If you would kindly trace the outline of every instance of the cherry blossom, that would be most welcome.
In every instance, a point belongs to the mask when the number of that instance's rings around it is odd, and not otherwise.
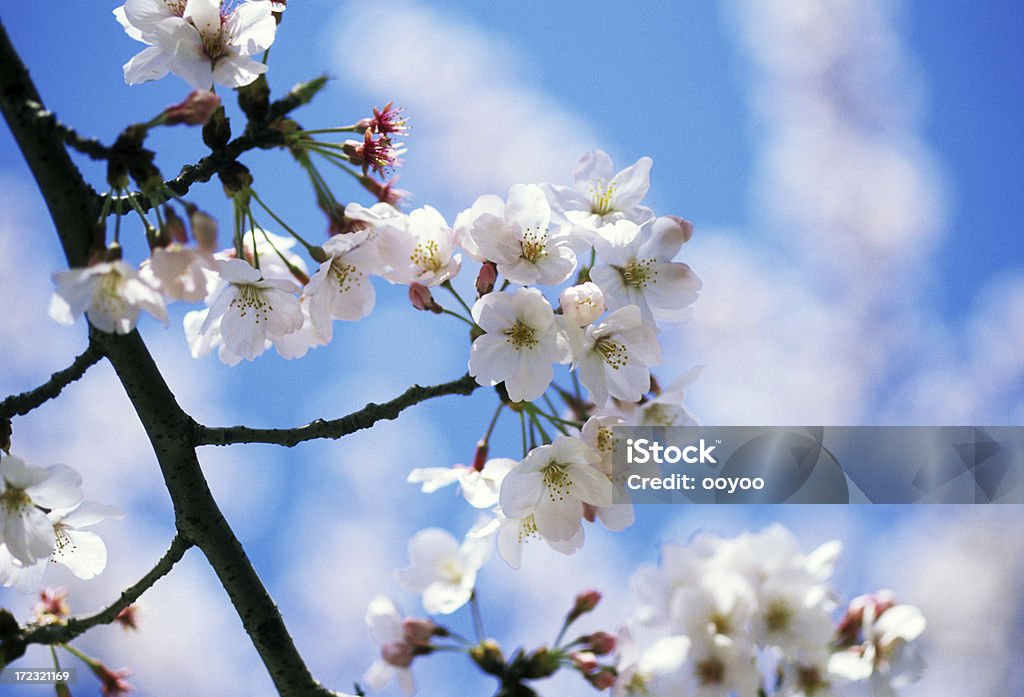
[[[379,270],[380,262],[377,250],[370,240],[371,231],[362,230],[353,233],[333,236],[321,246],[328,257],[311,278],[304,291],[305,296],[309,298],[309,313],[314,325],[326,339],[331,337],[331,322],[334,318],[353,322],[371,313],[375,304],[376,295],[369,275]]]
[[[468,365],[469,373],[482,385],[492,385],[503,381],[509,396],[513,401],[530,401],[541,396],[553,380],[553,364],[570,361],[568,341],[559,331],[551,305],[537,289],[520,288],[513,293],[507,292],[491,293],[479,299],[472,308],[473,319],[485,333],[473,341]]]
[[[47,558],[54,552],[58,542],[54,524],[42,509],[61,509],[76,506],[82,500],[81,477],[72,469],[64,465],[54,465],[46,468],[30,465],[14,454],[0,457],[0,543],[4,544],[12,557],[26,567]]]
[[[92,579],[104,570],[108,554],[105,544],[97,534],[83,529],[108,519],[121,519],[125,515],[115,508],[92,501],[84,501],[72,508],[54,509],[46,514],[53,528],[57,544],[48,560],[64,565],[76,576],[84,580]],[[46,559],[42,559],[31,565],[26,565],[14,558],[4,545],[0,545],[0,581],[6,586],[13,586],[22,593],[34,592],[39,586],[48,564]]]
[[[599,407],[604,406],[609,396],[629,402],[638,402],[650,389],[650,367],[661,362],[661,352],[654,327],[644,322],[639,307],[627,306],[610,314],[600,323],[589,326],[581,336],[579,332],[569,332],[573,345],[573,369],[578,369],[581,382],[590,391],[593,403]]]
[[[630,305],[640,306],[646,320],[679,321],[689,316],[688,306],[695,301],[702,284],[687,264],[672,261],[688,237],[688,228],[673,217],[661,217],[641,226],[631,221],[623,220],[601,228],[594,237],[594,247],[599,261],[590,272],[591,279],[600,287],[610,310]]]
[[[578,526],[576,533],[567,540],[556,540],[544,537],[539,533],[535,516],[532,512],[519,517],[508,517],[500,506],[493,510],[496,517],[486,525],[481,526],[470,534],[478,536],[496,534],[497,546],[499,556],[511,569],[520,569],[522,562],[522,556],[525,545],[534,540],[544,540],[549,547],[562,554],[571,555],[583,546],[585,537],[582,526]]]
[[[409,542],[410,567],[398,571],[397,578],[402,588],[410,592],[423,594],[423,607],[430,614],[450,614],[468,602],[473,592],[477,572],[489,557],[493,549],[491,540],[486,536],[469,534],[461,544],[448,532],[438,528],[428,528],[417,532]]]
[[[298,299],[293,293],[299,289],[294,282],[283,280],[265,279],[258,269],[239,259],[218,261],[218,273],[227,284],[214,300],[198,332],[199,337],[217,331],[227,350],[236,356],[252,360],[266,349],[266,342],[297,331],[303,326],[304,318]]]
[[[145,311],[166,325],[167,319],[165,303],[159,292],[140,276],[139,272],[123,261],[117,260],[54,273],[53,277],[56,287],[49,309],[50,317],[61,324],[72,325],[84,312],[95,328],[108,333],[127,334],[135,328],[141,311]]]
[[[268,69],[265,64],[253,58],[269,48],[274,40],[277,25],[269,2],[243,2],[230,8],[223,7],[220,0],[185,0],[181,1],[129,0],[115,15],[130,36],[150,46],[124,65],[125,82],[132,85],[161,78],[169,71],[183,78],[195,89],[207,90],[215,83],[234,88],[250,84]]]
[[[167,299],[191,302],[199,302],[205,299],[208,293],[209,277],[214,268],[214,259],[212,255],[199,249],[189,248],[177,243],[165,247],[154,249],[150,259],[142,263],[139,275],[148,285],[162,293]]]
[[[479,255],[496,263],[498,272],[513,283],[551,285],[564,282],[576,268],[576,253],[571,249],[568,231],[558,227],[552,234],[551,209],[543,191],[535,184],[516,184],[511,187],[507,200],[499,209],[495,200],[478,201],[480,214],[473,220],[470,235]]]
[[[612,692],[612,697],[645,697],[652,694],[658,694],[658,682],[660,678],[678,673],[683,667],[692,642],[686,636],[672,636],[663,638],[654,643],[641,653],[638,649],[631,627],[624,624],[619,630],[616,639],[617,664],[616,669],[617,675]]]
[[[639,203],[646,195],[650,185],[649,175],[653,162],[650,157],[642,157],[632,165],[616,173],[611,157],[599,149],[582,155],[575,169],[573,186],[546,184],[544,188],[557,215],[583,229],[584,235],[590,237],[587,231],[594,231],[619,220],[627,220],[642,224],[654,217],[653,211]]]
[[[497,504],[501,482],[510,470],[518,463],[510,458],[494,458],[487,461],[480,470],[462,465],[451,467],[414,468],[407,477],[407,483],[422,483],[421,492],[432,493],[443,487],[458,483],[460,491],[470,505],[479,509],[487,509]]]
[[[569,541],[579,532],[585,504],[593,506],[610,506],[612,502],[612,488],[610,480],[599,468],[600,456],[589,448],[580,439],[567,436],[558,436],[551,444],[535,448],[503,480],[498,502],[507,517],[520,518],[532,515],[536,529],[542,537],[555,541]]]
[[[365,620],[371,635],[381,649],[381,658],[374,662],[366,672],[363,679],[367,686],[374,690],[382,689],[393,679],[398,683],[405,695],[412,695],[415,691],[415,684],[409,667],[413,659],[413,646],[405,640],[402,617],[394,603],[385,596],[379,595],[372,600],[366,613]]]
[[[583,327],[597,320],[605,311],[606,307],[603,294],[598,286],[590,281],[582,284],[568,287],[560,293],[560,305],[564,317],[574,326]]]
[[[429,205],[413,211],[407,216],[379,226],[377,244],[384,270],[383,276],[392,283],[407,284],[415,282],[427,286],[437,285],[456,276],[461,266],[461,254],[455,254],[455,236],[440,213]],[[403,221],[403,225],[394,224],[396,220]]]

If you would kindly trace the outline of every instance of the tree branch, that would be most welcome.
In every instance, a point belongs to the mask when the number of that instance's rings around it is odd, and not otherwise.
[[[66,624],[42,626],[30,629],[23,635],[24,644],[40,643],[49,645],[69,642],[93,627],[113,622],[120,612],[132,604],[147,590],[170,571],[192,545],[180,535],[175,535],[169,548],[153,568],[136,583],[121,593],[120,597],[106,608],[92,615],[80,618],[70,618]]]
[[[290,637],[279,612],[215,501],[197,459],[194,444],[195,422],[180,408],[137,331],[118,336],[92,330],[89,339],[113,366],[148,435],[174,508],[176,528],[182,538],[200,548],[216,573],[279,692],[284,697],[304,697],[335,694],[316,682]],[[43,195],[54,222],[69,265],[84,266],[97,226],[99,199],[84,180],[48,124],[44,106],[24,66],[0,22],[0,107]]]
[[[397,398],[383,404],[370,403],[360,410],[337,419],[329,420],[319,419],[303,426],[285,429],[260,429],[243,426],[217,427],[196,426],[195,445],[224,445],[244,443],[266,443],[292,447],[300,443],[315,439],[337,439],[354,432],[372,427],[379,420],[394,420],[406,408],[435,397],[453,394],[469,395],[480,385],[468,374],[457,380],[446,383],[425,387],[414,385]]]
[[[78,356],[69,367],[52,374],[47,382],[34,389],[20,394],[9,396],[0,403],[0,420],[9,418],[13,416],[27,414],[47,401],[56,397],[60,394],[64,387],[81,378],[87,370],[101,359],[102,355],[91,343],[83,353]]]

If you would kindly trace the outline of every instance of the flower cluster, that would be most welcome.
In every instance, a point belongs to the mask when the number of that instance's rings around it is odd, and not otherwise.
[[[16,455],[0,456],[0,583],[26,593],[38,589],[48,561],[61,563],[79,578],[92,579],[105,568],[107,556],[106,548],[99,535],[84,529],[107,519],[119,519],[124,516],[114,508],[83,499],[80,475],[66,465],[54,465],[46,468],[30,465]]]
[[[214,83],[233,88],[250,84],[266,71],[268,67],[257,58],[274,42],[277,24],[272,12],[282,10],[266,0],[246,0],[240,3],[225,3],[220,0],[126,0],[124,5],[114,10],[114,15],[130,37],[149,46],[124,65],[124,80],[131,85],[159,79],[171,72],[181,77],[197,90],[209,90]]]
[[[615,695],[689,694],[704,697],[734,695],[741,697],[769,694],[807,697],[833,695],[836,688],[857,680],[870,679],[875,694],[893,694],[891,686],[908,683],[920,674],[920,658],[908,643],[923,632],[925,621],[917,607],[896,604],[889,592],[855,599],[837,625],[833,623],[836,593],[828,582],[841,547],[837,541],[828,543],[805,555],[790,532],[778,524],[759,532],[728,539],[699,533],[687,547],[664,545],[659,566],[640,569],[633,577],[633,586],[640,605],[631,622],[647,628],[657,639],[638,660],[634,648],[624,652],[622,639]],[[682,643],[666,649],[665,640],[683,640],[685,651],[678,651]],[[647,657],[650,669],[639,668]]]

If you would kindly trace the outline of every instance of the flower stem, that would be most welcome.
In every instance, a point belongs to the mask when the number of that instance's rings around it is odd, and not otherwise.
[[[484,628],[476,591],[471,592],[470,603],[474,627],[474,629],[478,642],[483,642],[486,635]]]
[[[452,294],[467,313],[472,317],[472,311],[470,308],[454,288],[450,280],[446,280],[440,285]]]
[[[495,411],[482,440],[486,445],[496,425],[499,416],[505,406],[504,402],[499,401],[498,407]]]
[[[308,250],[312,249],[315,246],[308,242],[291,228],[268,207],[256,193],[255,191],[251,191],[252,197],[271,217]]]

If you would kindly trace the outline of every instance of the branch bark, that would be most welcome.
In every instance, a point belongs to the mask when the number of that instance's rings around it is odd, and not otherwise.
[[[260,429],[243,426],[221,427],[196,426],[196,445],[224,445],[246,443],[265,443],[292,447],[303,442],[316,439],[337,439],[354,432],[372,427],[378,421],[395,419],[406,408],[435,397],[454,394],[469,395],[480,385],[468,374],[457,380],[427,387],[414,385],[397,398],[382,404],[370,403],[363,408],[338,419],[328,420],[319,419],[300,427],[281,429]]]
[[[147,432],[174,508],[176,527],[183,541],[200,547],[220,580],[281,696],[334,695],[314,679],[289,635],[280,614],[213,497],[196,456],[194,444],[195,422],[180,408],[138,333],[116,335],[90,330],[91,341],[110,361]],[[84,266],[98,226],[99,200],[76,168],[54,132],[55,119],[45,109],[27,71],[0,22],[0,107],[45,199],[69,265]]]

